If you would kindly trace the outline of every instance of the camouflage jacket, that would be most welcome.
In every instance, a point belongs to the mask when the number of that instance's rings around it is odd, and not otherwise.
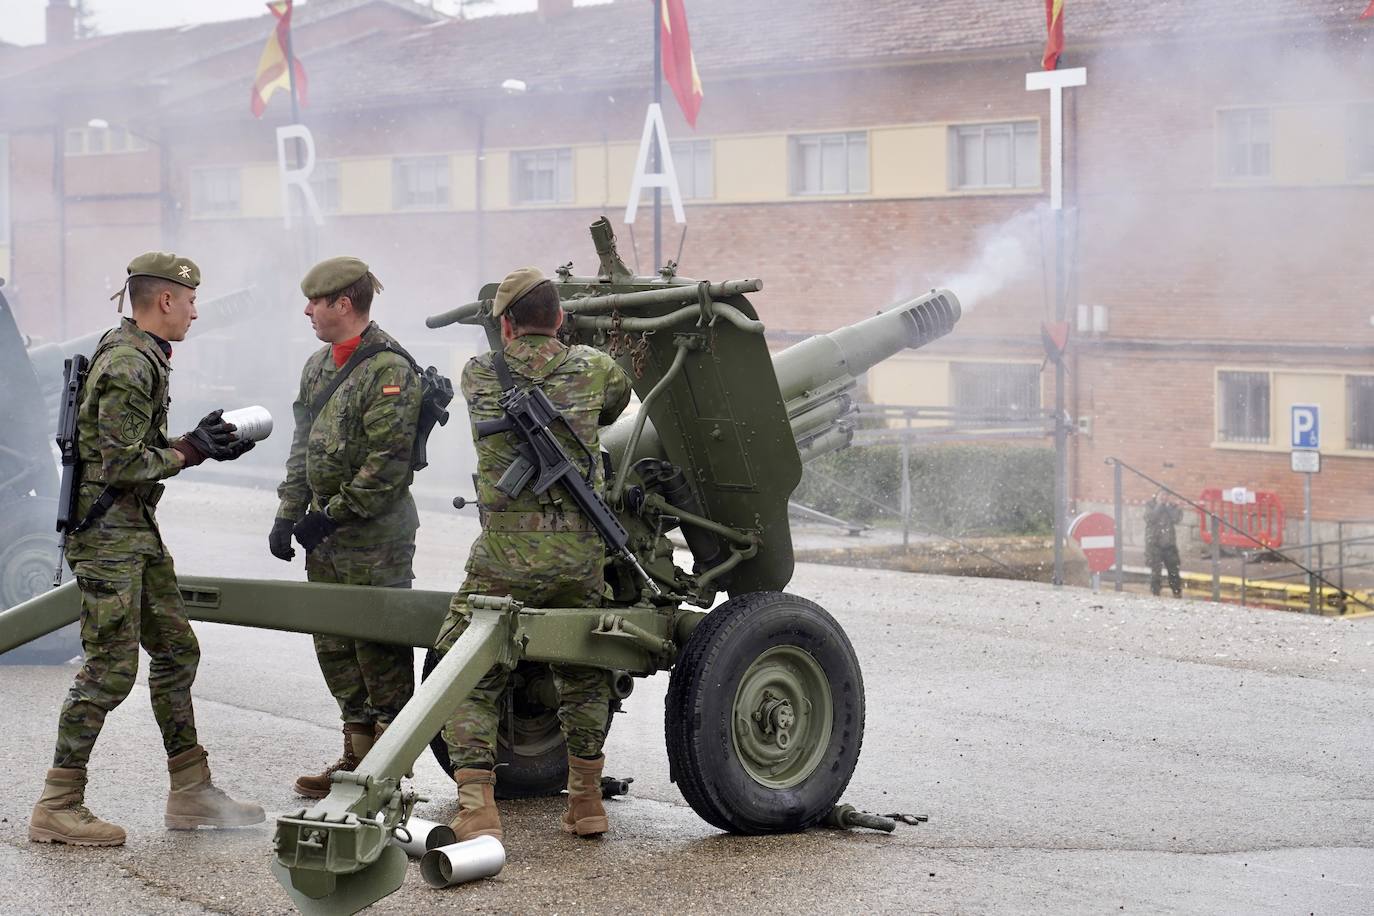
[[[97,347],[77,407],[77,448],[81,466],[75,520],[81,520],[108,484],[124,491],[99,521],[69,539],[69,553],[83,554],[97,549],[160,556],[164,550],[153,512],[164,487],[158,481],[175,475],[184,466],[180,455],[170,448],[167,432],[170,362],[153,337],[140,329],[132,319],[124,318],[119,326],[106,333]]]
[[[383,352],[368,358],[351,373],[312,422],[311,405],[338,373],[328,344],[307,360],[293,407],[295,427],[284,480],[277,490],[281,501],[277,517],[299,520],[309,508],[324,509],[340,525],[329,542],[342,547],[370,546],[399,539],[412,540],[420,522],[409,489],[414,476],[410,466],[421,401],[421,383],[408,361],[397,353]],[[363,333],[362,347],[383,342],[400,345],[373,321]]]
[[[589,470],[596,492],[604,493],[605,481],[600,459],[599,428],[614,421],[626,408],[631,392],[630,380],[621,367],[604,352],[588,346],[567,346],[553,337],[526,334],[510,342],[503,350],[516,385],[531,382],[538,386],[566,419],[595,457],[589,469],[586,455],[561,426],[553,431],[584,476]],[[553,515],[580,516],[570,497],[557,486],[540,497],[527,489],[513,500],[496,490],[495,484],[517,456],[515,434],[507,432],[477,440],[474,427],[474,441],[478,459],[477,497],[485,530],[528,531],[549,530],[541,520]],[[462,372],[461,387],[473,423],[502,417],[498,401],[501,391],[489,351],[469,361]]]

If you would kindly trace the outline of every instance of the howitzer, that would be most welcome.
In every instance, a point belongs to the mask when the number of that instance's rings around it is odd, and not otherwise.
[[[948,291],[933,291],[838,332],[809,339],[770,358],[759,319],[746,295],[761,288],[759,280],[714,283],[632,276],[618,257],[607,221],[592,226],[600,264],[595,276],[578,277],[564,268],[556,281],[572,341],[605,349],[628,370],[641,405],[601,438],[613,460],[605,501],[626,533],[626,546],[662,593],[645,591],[634,568],[612,555],[605,570],[612,597],[596,608],[528,608],[506,596],[470,596],[471,624],[441,661],[427,660],[425,681],[354,772],[335,774],[332,792],[312,808],[289,812],[278,820],[273,871],[304,913],[351,913],[396,890],[405,874],[405,856],[388,840],[416,802],[401,780],[428,743],[445,765],[444,745],[431,743],[451,711],[494,663],[515,667],[515,739],[501,749],[502,784],[533,794],[561,789],[563,773],[546,765],[565,758],[541,673],[548,663],[573,663],[641,677],[670,669],[664,728],[671,776],[697,814],[724,831],[757,834],[800,830],[819,824],[840,799],[857,762],[865,718],[862,671],[843,629],[821,606],[784,592],[794,570],[786,506],[806,460],[847,443],[852,430],[852,391],[863,372],[899,350],[927,343],[951,331],[959,316],[958,300]],[[190,618],[423,646],[432,646],[448,607],[449,593],[189,577],[180,583]],[[77,616],[77,595],[70,584],[0,616],[0,651],[38,629]],[[487,323],[494,283],[475,302],[431,319],[430,326]],[[678,567],[668,533],[680,527],[691,552],[692,569]],[[723,590],[730,598],[704,614]]]

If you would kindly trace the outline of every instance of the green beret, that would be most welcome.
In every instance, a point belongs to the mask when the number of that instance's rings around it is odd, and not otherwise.
[[[370,267],[363,261],[353,257],[340,256],[323,260],[310,269],[301,282],[301,290],[309,300],[333,295],[347,288],[368,273]]]
[[[493,302],[492,311],[493,317],[499,317],[512,305],[537,285],[547,279],[537,267],[524,267],[516,270],[507,275],[499,286]]]
[[[201,280],[200,268],[190,259],[168,252],[152,251],[138,256],[129,263],[127,271],[129,277],[145,276],[168,280],[193,289],[197,288]]]

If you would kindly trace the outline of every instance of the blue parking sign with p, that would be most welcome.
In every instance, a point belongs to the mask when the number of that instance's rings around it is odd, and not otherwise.
[[[1307,404],[1296,404],[1291,406],[1291,419],[1292,449],[1319,449],[1319,405]]]

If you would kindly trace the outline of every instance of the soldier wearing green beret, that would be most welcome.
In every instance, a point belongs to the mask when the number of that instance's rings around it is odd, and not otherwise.
[[[373,297],[383,288],[366,263],[354,257],[335,257],[316,264],[300,283],[313,330],[326,345],[307,360],[293,407],[295,428],[284,480],[277,490],[281,501],[269,539],[269,552],[286,562],[294,558],[293,535],[306,551],[306,570],[309,581],[410,588],[418,514],[410,492],[412,453],[421,404],[421,383],[399,343],[369,318]],[[293,786],[304,797],[321,798],[328,794],[334,770],[352,771],[415,691],[413,648],[316,634],[313,643],[326,684],[339,705],[343,726],[343,755],[321,773],[300,776]]]
[[[517,435],[509,432],[477,439],[474,431],[478,462],[477,496],[483,531],[471,548],[465,581],[455,597],[435,647],[441,655],[453,646],[471,620],[466,598],[473,594],[510,595],[528,604],[543,607],[594,607],[601,604],[605,548],[594,528],[576,507],[554,489],[538,496],[529,488],[513,499],[495,489],[497,481],[517,457]],[[504,358],[516,385],[535,385],[549,398],[593,455],[599,454],[599,428],[613,422],[628,405],[632,385],[622,368],[602,351],[586,346],[567,346],[556,337],[564,316],[558,291],[537,268],[523,268],[508,275],[498,288],[491,312],[500,322]],[[553,680],[559,695],[558,717],[568,748],[568,808],[561,819],[562,830],[582,836],[602,834],[609,827],[601,798],[602,752],[610,711],[610,686],[605,670],[571,665],[552,665]],[[447,721],[443,733],[455,771],[460,810],[452,825],[459,841],[483,835],[502,837],[502,827],[494,801],[496,740],[501,701],[510,671],[499,666],[489,671]],[[473,423],[503,416],[498,401],[502,391],[491,352],[468,361],[460,383]],[[599,494],[604,492],[603,468],[597,460],[583,470]],[[584,453],[562,427],[555,431],[571,456]]]
[[[252,448],[253,442],[233,439],[235,428],[214,411],[183,437],[167,439],[171,343],[183,340],[196,316],[195,300],[201,272],[190,259],[166,252],[149,252],[131,261],[125,286],[117,293],[122,313],[126,291],[133,313],[103,337],[92,357],[77,411],[78,486],[75,527],[70,531],[64,553],[82,593],[81,631],[85,660],[61,709],[54,762],[29,824],[29,840],[91,846],[123,845],[126,831],[91,814],[83,803],[88,761],[107,714],[125,699],[134,685],[140,644],[150,656],[148,687],[168,760],[171,784],[164,817],[167,827],[238,826],[261,822],[265,814],[260,806],[236,802],[211,783],[206,751],[199,745],[190,692],[199,660],[198,643],[186,617],[172,562],[154,518],[163,480],[208,459],[233,460]]]

